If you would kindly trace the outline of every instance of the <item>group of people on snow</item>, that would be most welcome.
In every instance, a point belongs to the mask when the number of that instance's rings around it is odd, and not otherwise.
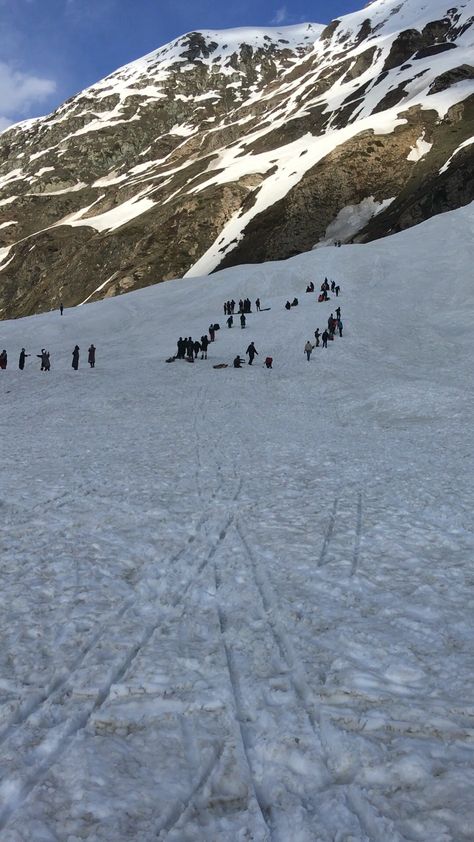
[[[201,354],[201,359],[207,359],[207,349],[209,344],[215,340],[215,335],[214,324],[210,340],[206,335],[201,336],[200,341],[191,339],[192,337],[179,338],[177,342],[177,350],[176,359],[188,359],[189,361],[193,361],[198,358],[200,352]]]
[[[209,327],[209,336],[202,335],[200,341],[194,340],[190,337],[180,337],[177,342],[177,354],[166,361],[168,362],[177,359],[185,359],[193,363],[201,355],[201,359],[207,359],[207,352],[209,344],[215,341],[215,334],[220,326],[212,323]],[[328,347],[328,341],[333,341],[336,331],[343,337],[343,325],[341,317],[341,309],[339,305],[329,316],[326,329],[322,332],[317,328],[314,334],[314,343],[309,340],[305,343],[304,350],[308,361],[310,361],[313,350],[321,345],[324,349]],[[228,328],[232,328],[234,321],[234,315],[239,317],[241,328],[246,328],[246,314],[251,313],[251,302],[249,298],[239,299],[237,314],[235,300],[226,301],[223,306]],[[338,298],[341,288],[333,279],[330,283],[326,276],[320,288],[319,301],[329,301],[328,292],[331,291]],[[247,347],[248,364],[252,365],[258,352],[253,341]],[[241,368],[246,361],[238,353],[233,360],[233,368]],[[289,310],[299,304],[296,296],[291,303],[288,299],[284,308]],[[307,294],[315,291],[315,283],[311,280],[306,287]],[[266,368],[272,368],[273,358],[268,356],[265,361]],[[257,312],[261,310],[261,303],[258,297],[255,302]],[[226,364],[222,363],[214,367],[225,367]]]
[[[314,333],[315,340],[314,344],[309,340],[306,341],[304,348],[308,361],[310,361],[312,351],[316,348],[320,346],[320,339],[323,348],[328,348],[327,341],[333,341],[337,329],[340,337],[343,337],[343,323],[341,317],[341,310],[338,306],[335,311],[336,317],[332,312],[328,318],[327,327],[321,335],[319,328]]]
[[[241,312],[239,318],[241,329],[244,329],[246,326],[246,316],[244,312]],[[230,314],[226,321],[228,328],[232,328],[234,321],[234,319],[233,314]]]
[[[237,314],[246,314],[252,312],[251,307],[251,302],[249,298],[239,299]],[[224,302],[223,308],[224,310],[224,315],[229,316],[233,316],[235,313],[236,303],[234,299]],[[258,297],[255,302],[256,310],[259,311],[260,309],[260,300]]]
[[[40,353],[35,355],[41,362],[40,371],[50,371],[51,367],[51,356],[48,350],[42,348]],[[80,348],[76,344],[72,352],[72,368],[77,371],[79,367]],[[19,370],[24,371],[26,360],[31,354],[26,353],[25,347],[20,352],[18,364]],[[91,368],[95,368],[95,360],[96,348],[92,343],[88,350],[88,362]],[[0,368],[7,369],[8,357],[7,352],[4,348],[0,355]]]
[[[338,297],[340,292],[340,286],[336,284],[334,280],[332,280],[330,285],[326,277],[324,281],[321,285],[320,290],[318,297],[318,303],[331,300],[328,295],[329,290],[333,293]],[[307,286],[306,292],[314,292],[314,285],[311,281],[311,285]]]

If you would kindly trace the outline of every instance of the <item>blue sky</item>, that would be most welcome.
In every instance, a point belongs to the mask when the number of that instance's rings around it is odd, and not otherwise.
[[[155,49],[187,31],[201,28],[218,29],[227,27],[285,25],[306,21],[322,23],[362,7],[365,0],[246,0],[219,3],[214,0],[0,0],[0,129],[15,121],[49,112],[66,99],[119,67]]]

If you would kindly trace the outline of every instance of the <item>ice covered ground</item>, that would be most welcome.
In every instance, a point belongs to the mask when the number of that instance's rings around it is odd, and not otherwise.
[[[121,840],[184,842],[402,842],[472,840],[474,823],[473,486],[473,313],[474,205],[371,245],[321,249],[280,264],[234,268],[208,278],[172,282],[108,301],[0,325],[0,345],[10,351],[9,369],[0,372],[2,461],[1,496],[2,533],[0,639],[0,837],[3,842],[117,842]],[[322,329],[335,302],[320,304],[303,290],[311,278],[318,284],[326,274],[340,283],[345,336],[307,362],[302,349],[318,325]],[[222,325],[206,362],[164,364],[179,335],[200,336],[214,320]],[[222,301],[248,295],[272,310],[249,316],[247,330],[225,328]],[[43,375],[33,357],[22,374],[15,366],[20,346],[35,354],[45,345],[52,353],[52,372]],[[260,354],[252,368],[215,370],[211,366],[243,352],[252,338]],[[84,359],[91,340],[97,345],[97,369],[89,371]],[[81,347],[81,370],[72,372],[69,356],[76,341]],[[283,302],[297,294],[301,304],[287,313]],[[261,365],[267,352],[275,358],[272,372]]]

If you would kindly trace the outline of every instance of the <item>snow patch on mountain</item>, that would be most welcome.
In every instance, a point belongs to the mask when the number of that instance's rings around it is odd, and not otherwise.
[[[474,136],[465,141],[461,144],[459,146],[450,157],[444,166],[440,170],[440,174],[446,172],[456,155],[462,150],[474,144]]]
[[[318,248],[332,245],[337,241],[342,241],[347,242],[371,220],[375,216],[383,211],[394,201],[394,197],[382,201],[378,201],[372,196],[363,199],[358,205],[353,205],[347,206],[341,210],[336,218],[328,227],[323,238],[313,248]]]
[[[408,156],[407,155],[407,160],[417,162],[430,152],[432,148],[433,144],[425,141],[425,137],[424,132],[417,140],[416,144],[411,150]]]

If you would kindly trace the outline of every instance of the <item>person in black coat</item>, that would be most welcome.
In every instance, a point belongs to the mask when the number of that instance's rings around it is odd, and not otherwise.
[[[316,348],[319,347],[320,341],[320,332],[318,327],[315,332],[314,334],[315,338],[315,346]]]
[[[201,359],[207,359],[207,351],[209,343],[209,341],[207,335],[203,335],[201,338]]]
[[[193,344],[194,355],[197,360],[198,355],[201,350],[201,346],[200,342],[196,340]]]
[[[190,358],[194,359],[194,345],[193,341],[191,337],[189,337],[187,341],[186,352],[187,357]]]
[[[88,362],[91,368],[95,368],[95,355],[96,349],[95,347],[92,343],[88,350]]]
[[[72,365],[73,369],[77,371],[79,366],[79,353],[80,349],[78,345],[76,345],[72,353]]]
[[[228,316],[227,322],[228,328],[232,328],[233,322],[233,318],[232,314]]]
[[[256,308],[257,312],[260,311],[260,300],[261,299],[257,298],[255,304],[256,304]]]
[[[249,345],[246,351],[246,353],[249,357],[248,365],[252,365],[253,361],[255,355],[259,355],[255,348],[253,340]]]
[[[41,364],[40,371],[50,371],[51,364],[50,363],[50,352],[43,349],[40,354],[36,355],[41,360]]]
[[[327,348],[328,337],[329,335],[327,331],[325,330],[322,335],[322,346],[323,348]]]
[[[242,314],[241,312],[240,319],[241,328],[244,329],[246,325],[246,318],[243,312]]]
[[[214,325],[210,325],[208,330],[209,330],[210,343],[215,341],[215,330]]]
[[[22,370],[24,369],[26,356],[27,357],[31,355],[27,354],[26,353],[24,348],[22,348],[20,353],[19,360],[19,369]]]
[[[234,359],[233,363],[233,367],[236,368],[241,368],[244,361],[244,360],[241,359],[239,355],[237,355]]]
[[[288,300],[285,305],[285,309],[290,310],[291,308],[291,304]]]

